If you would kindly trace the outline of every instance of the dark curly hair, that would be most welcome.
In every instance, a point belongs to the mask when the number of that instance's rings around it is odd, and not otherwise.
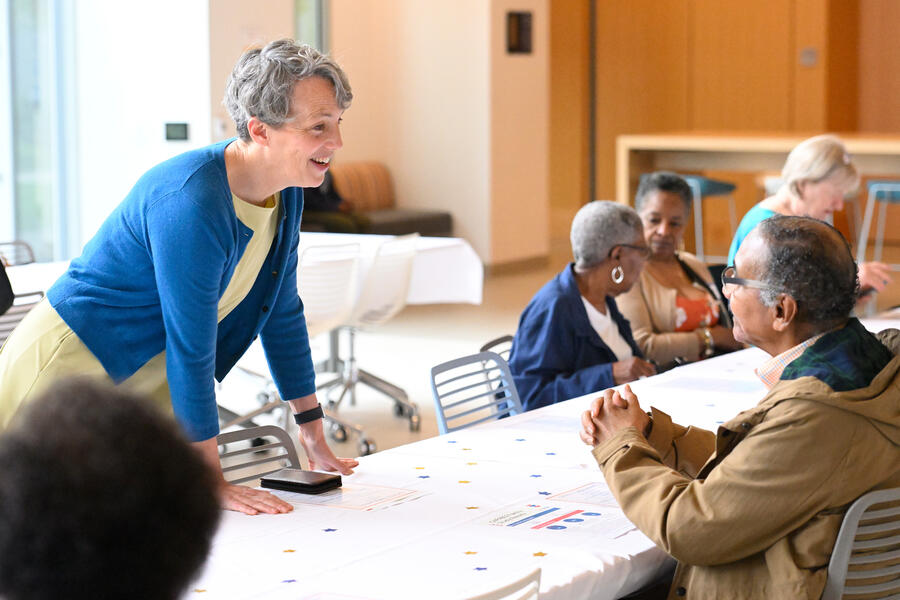
[[[205,561],[221,513],[212,471],[177,430],[173,422],[159,414],[146,402],[117,389],[80,379],[62,381],[29,404],[16,418],[11,428],[0,437],[0,596],[9,600],[36,600],[124,598],[176,600]]]
[[[682,177],[675,173],[666,171],[658,171],[647,174],[643,174],[640,178],[639,185],[635,197],[635,210],[641,212],[645,203],[647,194],[656,191],[662,191],[677,194],[682,200],[687,215],[691,212],[693,195],[690,186]]]
[[[827,223],[808,217],[776,215],[761,222],[756,230],[768,247],[768,258],[763,263],[763,273],[760,279],[772,288],[761,290],[760,297],[765,305],[773,306],[779,293],[787,293],[798,303],[798,321],[826,328],[847,318],[853,309],[859,293],[857,267],[848,244],[840,232]]]

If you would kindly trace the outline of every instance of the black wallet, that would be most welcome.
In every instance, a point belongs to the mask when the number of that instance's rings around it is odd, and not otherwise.
[[[260,483],[262,487],[267,488],[309,494],[317,494],[342,486],[341,475],[335,474],[291,468],[285,468],[261,478]]]

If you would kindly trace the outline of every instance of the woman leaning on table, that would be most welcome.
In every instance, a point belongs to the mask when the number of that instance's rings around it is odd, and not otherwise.
[[[734,258],[744,238],[762,221],[776,214],[791,216],[807,216],[822,220],[828,220],[835,212],[843,209],[845,197],[856,190],[859,184],[859,176],[843,143],[838,137],[831,135],[821,135],[804,140],[789,153],[782,171],[782,183],[776,193],[757,204],[744,216],[737,229],[729,251],[728,264],[733,264]],[[861,295],[858,305],[871,298],[870,293],[883,291],[892,279],[889,266],[879,262],[860,262],[858,266]]]
[[[614,298],[629,289],[637,279],[649,253],[643,234],[640,219],[631,207],[607,201],[596,201],[587,204],[578,211],[572,223],[571,240],[575,262],[570,264],[535,295],[522,314],[510,353],[509,366],[525,410],[530,410],[628,382],[656,372],[654,366],[645,360],[634,341],[628,322],[619,312]]]
[[[689,185],[675,173],[657,172],[642,177],[635,199],[635,208],[642,220],[645,239],[652,253],[636,285],[620,297],[618,303],[623,315],[629,320],[635,339],[647,358],[664,367],[683,361],[692,362],[714,354],[734,350],[742,346],[732,336],[730,319],[717,283],[713,279],[708,268],[694,255],[678,250],[682,244],[685,227],[691,214],[692,195]]]
[[[75,373],[95,376],[149,396],[174,414],[185,433],[216,473],[222,506],[251,514],[288,512],[291,506],[265,491],[226,484],[219,466],[216,438],[219,428],[213,378],[223,378],[257,335],[261,336],[269,365],[282,397],[289,399],[311,467],[350,473],[357,461],[336,458],[325,442],[306,328],[296,282],[298,235],[303,203],[302,187],[319,186],[335,151],[342,146],[338,123],[352,96],[346,76],[332,60],[309,47],[283,39],[242,55],[227,83],[225,102],[240,137],[176,156],[144,174],[38,306],[22,321],[0,353],[0,427],[5,428],[20,407],[57,379]]]

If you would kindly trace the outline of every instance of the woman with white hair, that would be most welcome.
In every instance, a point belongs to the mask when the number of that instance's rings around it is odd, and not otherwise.
[[[325,442],[302,303],[297,291],[298,235],[304,199],[301,188],[320,185],[335,151],[343,146],[338,123],[353,97],[346,76],[338,65],[314,49],[285,39],[242,54],[227,83],[225,104],[237,126],[238,138],[180,154],[146,172],[39,304],[17,328],[0,353],[0,428],[5,428],[20,407],[61,377],[73,374],[88,375],[149,396],[172,412],[191,441],[216,473],[222,506],[250,514],[289,512],[291,505],[264,491],[227,484],[220,471],[216,435],[220,431],[213,379],[223,379],[255,338],[261,335],[269,366],[282,397],[288,399],[300,428],[300,440],[312,467],[350,474],[357,461],[336,458]]]
[[[574,261],[537,293],[522,313],[511,351],[509,365],[524,408],[530,410],[628,382],[656,373],[654,365],[645,360],[633,338],[628,322],[618,311],[614,297],[631,289],[651,252],[644,239],[640,217],[630,207],[609,201],[594,201],[581,208],[572,222],[571,239]]]
[[[843,207],[845,197],[857,189],[860,178],[842,141],[834,135],[821,135],[804,140],[789,153],[782,171],[782,184],[774,195],[765,199],[751,209],[743,218],[736,232],[729,251],[728,264],[733,265],[735,256],[744,238],[762,221],[777,214],[789,216],[807,216],[822,220],[826,220]],[[861,294],[882,291],[892,279],[889,266],[879,262],[864,262],[859,264],[859,277]]]

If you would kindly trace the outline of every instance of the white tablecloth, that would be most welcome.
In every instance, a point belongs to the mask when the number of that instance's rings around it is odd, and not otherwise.
[[[467,242],[460,238],[430,237],[419,237],[416,244],[416,251],[407,299],[407,304],[461,303],[480,304],[482,300],[483,276],[483,266],[478,256]],[[380,244],[393,237],[382,235],[343,234],[308,232],[300,232],[300,249],[311,246],[359,243],[363,257],[361,275],[365,275],[366,266],[370,263]]]
[[[417,242],[412,274],[407,299],[408,304],[459,303],[481,304],[482,299],[483,275],[483,265],[475,252],[465,240],[458,238],[420,237]],[[46,291],[66,269],[68,261],[36,263],[7,268],[14,292]],[[359,243],[364,259],[359,273],[364,277],[366,265],[371,262],[379,245],[392,236],[341,234],[302,232],[300,236],[300,250],[311,246]]]
[[[671,559],[627,522],[612,498],[590,451],[579,439],[580,416],[597,394],[590,394],[535,411],[363,457],[355,475],[343,478],[347,495],[387,488],[409,496],[360,510],[333,505],[311,504],[303,495],[283,494],[296,508],[291,514],[252,517],[226,512],[207,567],[186,598],[306,598],[377,599],[462,598],[514,580],[538,566],[542,568],[541,599],[548,600],[583,598],[614,599],[642,587],[671,564]],[[757,403],[767,391],[752,371],[769,357],[762,350],[752,348],[680,368],[630,384],[645,409],[655,405],[679,422],[715,431],[718,425]],[[874,331],[900,324],[900,320],[883,319],[863,322]]]

